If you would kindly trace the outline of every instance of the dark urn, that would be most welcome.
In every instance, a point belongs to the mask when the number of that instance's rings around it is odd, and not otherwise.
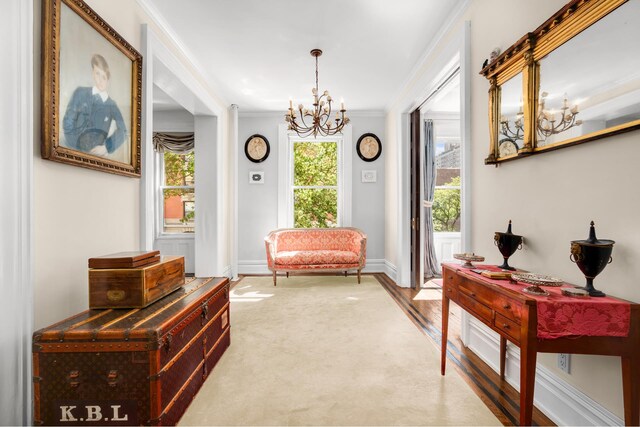
[[[508,265],[508,258],[517,250],[522,248],[523,236],[512,234],[512,223],[510,219],[509,222],[508,227],[506,232],[495,232],[494,243],[498,248],[503,256],[504,260],[503,264],[498,267],[507,270],[516,270],[515,268]]]
[[[591,220],[590,227],[589,236],[587,240],[579,240],[571,241],[571,253],[570,258],[572,262],[576,263],[578,267],[586,277],[586,285],[584,288],[592,297],[602,297],[606,294],[594,288],[593,283],[594,278],[612,261],[611,253],[615,242],[612,240],[601,240],[597,239],[595,231],[594,222]]]

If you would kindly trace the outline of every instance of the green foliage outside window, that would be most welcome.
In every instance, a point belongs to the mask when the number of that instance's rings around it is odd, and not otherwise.
[[[338,159],[337,150],[338,144],[334,142],[295,142],[294,150],[294,228],[328,228],[337,226],[337,201]],[[324,187],[322,188],[308,188],[310,187]]]
[[[164,232],[193,232],[195,216],[195,196],[193,188],[164,188],[163,193],[165,212]],[[193,187],[195,183],[194,179],[195,165],[194,151],[183,154],[168,152],[163,153],[164,163],[164,186],[171,187]],[[178,203],[182,203],[182,218],[177,219],[173,218],[167,218],[167,213],[168,205],[174,206],[174,215],[176,214],[175,207],[176,201],[175,197],[179,197]],[[185,203],[189,203],[193,207],[188,210],[184,209]],[[184,227],[178,228],[174,227],[178,223]]]
[[[185,154],[181,154],[166,152],[164,154],[165,184],[167,186],[194,186],[194,174],[195,170],[194,153],[193,151],[190,152]]]
[[[456,188],[439,188],[435,190],[432,212],[434,231],[439,232],[455,232],[460,231],[459,219],[460,217],[460,189],[461,181],[459,176],[453,178],[443,186],[458,187]]]
[[[294,190],[294,228],[329,228],[337,226],[337,191],[334,189],[313,189],[302,188]]]

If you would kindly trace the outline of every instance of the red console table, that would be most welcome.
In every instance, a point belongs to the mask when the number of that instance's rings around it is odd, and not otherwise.
[[[601,336],[572,335],[553,338],[540,338],[546,335],[539,330],[538,311],[541,298],[527,295],[520,290],[521,286],[505,284],[501,285],[499,281],[492,280],[454,264],[443,264],[443,275],[441,373],[445,375],[448,329],[449,303],[453,301],[500,335],[500,377],[504,378],[506,343],[507,339],[520,348],[520,425],[531,425],[532,417],[537,352],[606,355],[621,357],[624,401],[624,416],[626,425],[640,425],[640,305],[633,303],[627,305],[621,300],[607,299],[620,302],[622,306],[628,307],[629,328],[625,336]],[[595,298],[572,300],[572,304],[595,304]],[[620,330],[612,332],[620,335]]]

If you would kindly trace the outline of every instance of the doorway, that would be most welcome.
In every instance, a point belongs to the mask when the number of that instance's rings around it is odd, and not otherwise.
[[[144,96],[145,110],[143,120],[143,130],[147,144],[141,148],[141,155],[144,166],[141,179],[141,249],[146,250],[157,248],[159,237],[166,238],[167,247],[161,250],[163,254],[178,253],[187,256],[187,262],[193,261],[189,267],[197,277],[230,276],[231,272],[224,249],[232,234],[232,226],[224,215],[224,209],[231,204],[224,187],[226,176],[224,163],[230,159],[223,138],[223,131],[227,124],[226,106],[212,96],[209,88],[203,86],[197,74],[186,66],[145,23],[143,27],[143,55],[146,59],[144,71]],[[192,236],[188,245],[173,244],[171,235],[160,233],[160,225],[165,219],[157,217],[161,210],[158,184],[160,173],[157,157],[152,144],[153,132],[161,129],[154,117],[154,112],[160,116],[163,108],[176,112],[190,124],[184,130],[193,132],[197,155],[194,160],[192,177],[194,196],[198,206],[180,203],[178,207],[180,217],[194,223]],[[194,209],[198,210],[192,221],[184,213]],[[183,128],[174,124],[169,129],[174,132]],[[187,233],[181,233],[177,240],[184,240]],[[170,126],[169,121],[164,121],[161,126]],[[175,120],[175,114],[164,118]]]
[[[460,68],[456,66],[452,71],[448,72],[426,99],[411,115],[411,213],[412,217],[411,244],[411,274],[413,288],[419,288],[432,278],[439,276],[441,262],[453,261],[453,254],[461,251],[462,245],[463,186],[462,175],[463,156],[461,109]],[[432,183],[430,169],[435,167],[435,177]],[[431,167],[426,163],[433,157]]]

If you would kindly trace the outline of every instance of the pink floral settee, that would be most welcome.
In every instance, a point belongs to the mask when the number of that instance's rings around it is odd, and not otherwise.
[[[265,238],[266,252],[268,268],[273,272],[273,281],[275,287],[277,272],[286,272],[287,276],[293,271],[345,271],[345,276],[348,270],[357,269],[358,284],[360,281],[360,274],[366,263],[366,236],[360,229],[347,227],[339,228],[313,229],[280,229],[270,232]]]

